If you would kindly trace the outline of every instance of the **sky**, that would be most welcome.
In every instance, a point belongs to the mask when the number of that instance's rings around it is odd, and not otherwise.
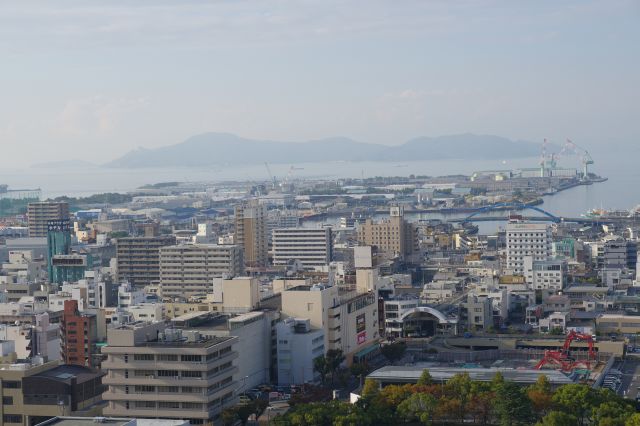
[[[193,135],[209,131],[234,133],[249,138],[298,141],[343,135],[360,141],[394,145],[415,137],[472,132],[535,141],[545,138],[561,143],[567,137],[596,152],[640,146],[640,2],[636,0],[579,1],[547,0],[513,1],[473,0],[179,0],[39,0],[0,0],[0,167],[20,167],[42,162],[76,159],[101,164],[139,147],[151,148],[178,143]]]

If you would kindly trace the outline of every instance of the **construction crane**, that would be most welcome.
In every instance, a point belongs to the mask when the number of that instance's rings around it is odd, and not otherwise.
[[[563,153],[567,152],[571,152],[579,156],[581,160],[583,167],[583,179],[588,181],[589,177],[589,166],[595,164],[589,152],[584,148],[576,144],[568,138],[561,152]]]
[[[272,184],[273,189],[275,189],[277,186],[277,181],[275,176],[273,175],[267,162],[263,162],[265,166],[271,182]]]
[[[548,154],[547,155],[548,139],[544,138],[541,150],[540,165],[540,171],[541,177],[545,177],[551,173],[547,171],[547,167],[553,170],[556,166],[556,159],[554,153]]]
[[[566,336],[563,346],[561,350],[545,350],[543,359],[539,361],[535,368],[536,369],[542,369],[545,365],[550,364],[558,365],[562,371],[571,371],[581,365],[585,365],[588,370],[591,368],[591,361],[595,361],[597,358],[594,346],[593,338],[591,335],[578,333],[573,330]],[[570,349],[571,345],[574,340],[587,342],[588,346],[588,357],[587,361],[577,361],[570,357]]]

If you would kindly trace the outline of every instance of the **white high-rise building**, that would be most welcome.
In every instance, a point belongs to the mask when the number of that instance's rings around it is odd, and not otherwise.
[[[505,269],[516,275],[523,275],[525,272],[525,257],[531,257],[533,261],[545,261],[551,256],[552,250],[552,236],[551,227],[545,223],[537,223],[521,222],[508,222],[506,229],[507,261]]]
[[[281,228],[273,230],[273,261],[274,265],[285,265],[292,260],[298,260],[305,268],[312,269],[316,267],[326,266],[330,263],[332,255],[332,233],[331,228],[326,227],[324,228]]]

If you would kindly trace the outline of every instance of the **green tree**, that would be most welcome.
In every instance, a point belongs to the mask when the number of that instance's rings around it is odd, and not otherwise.
[[[395,343],[387,344],[381,347],[381,352],[384,357],[392,364],[397,361],[401,359],[404,355],[406,351],[406,344],[403,342],[399,342]]]
[[[463,422],[465,414],[466,407],[472,395],[472,383],[468,373],[461,374],[457,374],[447,381],[445,388],[445,393],[450,397],[459,400],[459,411],[457,414],[457,419],[461,422]]]
[[[497,392],[501,389],[505,382],[504,377],[499,371],[493,376],[491,383],[490,381],[490,387],[493,392]]]
[[[339,349],[331,349],[327,351],[326,357],[326,361],[329,373],[331,374],[331,382],[333,386],[335,379],[335,375],[338,370],[345,359],[343,352]]]
[[[521,425],[526,425],[530,424],[533,417],[531,403],[521,387],[512,382],[505,382],[496,393],[496,403],[495,405],[500,425],[506,426]]]
[[[417,382],[418,385],[431,385],[433,382],[432,377],[429,372],[428,369],[424,369],[420,377]]]
[[[600,426],[624,426],[627,419],[632,415],[633,415],[635,410],[628,404],[619,398],[616,398],[617,400],[602,402],[598,407],[594,409],[593,417],[596,424]]]
[[[626,421],[625,426],[640,426],[640,413],[636,413],[629,417]]]
[[[526,393],[532,404],[533,409],[539,417],[543,417],[551,408],[553,404],[551,386],[550,382],[545,375],[541,375],[534,384],[527,388]]]
[[[466,411],[473,416],[474,423],[479,423],[483,425],[489,425],[494,413],[495,401],[495,393],[491,391],[481,391],[480,388],[475,388],[472,392],[471,398],[467,404]]]
[[[373,379],[367,378],[364,383],[362,391],[362,397],[364,398],[371,399],[380,394],[380,387],[378,382]]]
[[[431,424],[434,412],[437,405],[437,400],[433,395],[422,393],[415,393],[403,401],[398,407],[397,411],[401,418],[406,422],[414,422],[418,421],[424,424]]]
[[[572,426],[576,425],[578,420],[574,415],[570,414],[560,411],[551,411],[539,422],[535,425],[540,426]]]
[[[314,359],[313,364],[313,370],[319,374],[322,386],[326,386],[326,377],[330,370],[327,361],[326,357],[323,355]]]
[[[563,411],[576,417],[579,425],[584,425],[588,419],[592,408],[597,403],[596,396],[589,386],[578,384],[568,384],[557,389],[552,398],[554,403]]]

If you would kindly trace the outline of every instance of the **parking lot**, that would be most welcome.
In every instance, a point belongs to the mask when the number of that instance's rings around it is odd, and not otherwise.
[[[615,388],[613,390],[621,396],[631,399],[636,399],[639,393],[638,388],[640,385],[640,357],[630,356],[625,360],[615,363],[612,369],[612,373],[616,373],[616,369],[621,374],[612,374],[605,376],[605,380],[609,386],[603,383],[603,387],[607,387],[611,388],[612,383]],[[619,376],[619,383],[611,376]]]

